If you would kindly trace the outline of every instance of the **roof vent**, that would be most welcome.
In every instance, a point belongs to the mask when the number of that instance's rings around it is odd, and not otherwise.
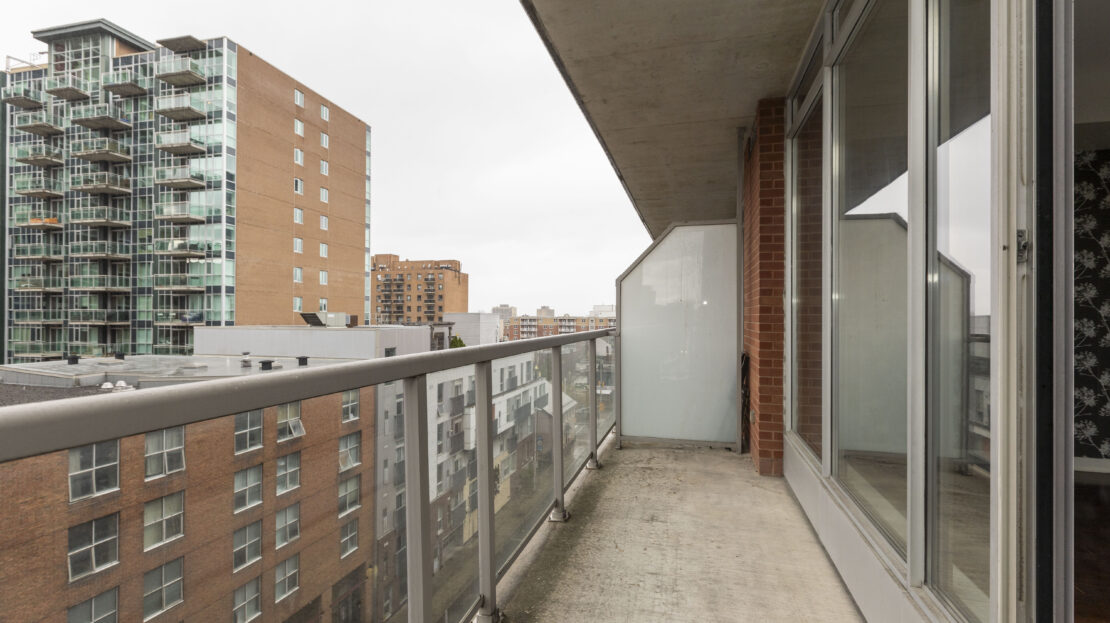
[[[105,382],[101,384],[99,388],[102,390],[106,390],[110,391],[114,388],[113,384],[109,381],[105,381]]]
[[[116,360],[124,360],[126,355],[122,352],[116,352],[114,355]]]
[[[260,360],[259,362],[261,370],[265,371],[272,370],[274,361],[267,359],[265,360]]]
[[[298,366],[307,366],[309,357],[307,356],[297,356]]]
[[[70,365],[75,365],[79,363],[80,357],[76,355],[72,355],[67,357],[67,364]]]
[[[250,351],[243,351],[243,356],[240,362],[242,368],[250,368],[251,366]]]

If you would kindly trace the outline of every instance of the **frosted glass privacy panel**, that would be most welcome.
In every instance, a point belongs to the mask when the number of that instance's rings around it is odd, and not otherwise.
[[[676,226],[619,282],[621,350],[621,434],[625,436],[735,443],[737,438],[737,307],[736,224]]]

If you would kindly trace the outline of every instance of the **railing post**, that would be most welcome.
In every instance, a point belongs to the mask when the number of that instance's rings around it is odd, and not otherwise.
[[[420,375],[403,380],[404,395],[403,400],[404,417],[405,493],[407,543],[408,623],[428,623],[431,612],[432,586],[432,553],[428,472],[428,440],[426,376]]]
[[[622,438],[622,417],[621,390],[621,338],[618,330],[617,334],[614,338],[614,400],[616,448],[620,449],[622,446],[621,442]]]
[[[493,457],[492,452],[493,440],[496,430],[492,425],[492,361],[485,361],[475,365],[475,414],[477,446],[479,590],[482,599],[476,618],[476,623],[493,623],[501,619],[496,600],[496,573],[494,523]]]
[[[598,418],[597,355],[596,357],[597,346],[595,338],[588,341],[588,376],[589,398],[589,431],[588,436],[590,453],[586,465],[586,469],[597,469],[601,467],[597,459],[598,441],[597,424]]]
[[[567,520],[569,516],[565,509],[564,502],[563,433],[562,364],[561,347],[557,346],[551,349],[552,399],[552,427],[551,436],[553,463],[554,505],[549,517],[550,521],[562,522]]]

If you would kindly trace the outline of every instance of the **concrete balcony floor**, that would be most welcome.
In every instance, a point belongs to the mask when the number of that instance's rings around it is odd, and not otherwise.
[[[863,621],[862,617],[783,479],[757,476],[748,456],[714,449],[611,448],[602,455],[603,468],[580,478],[567,500],[571,521],[542,528],[500,585],[503,615],[511,623],[527,621],[573,623],[668,621],[712,622],[763,621]]]

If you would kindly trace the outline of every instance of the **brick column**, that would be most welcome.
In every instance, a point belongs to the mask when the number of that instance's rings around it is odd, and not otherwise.
[[[744,166],[743,208],[744,274],[743,308],[744,312],[743,342],[745,351],[749,354],[750,428],[750,447],[756,469],[762,475],[781,475],[783,468],[783,368],[784,312],[783,308],[785,232],[784,227],[785,184],[784,175],[784,99],[768,99],[759,102]]]

